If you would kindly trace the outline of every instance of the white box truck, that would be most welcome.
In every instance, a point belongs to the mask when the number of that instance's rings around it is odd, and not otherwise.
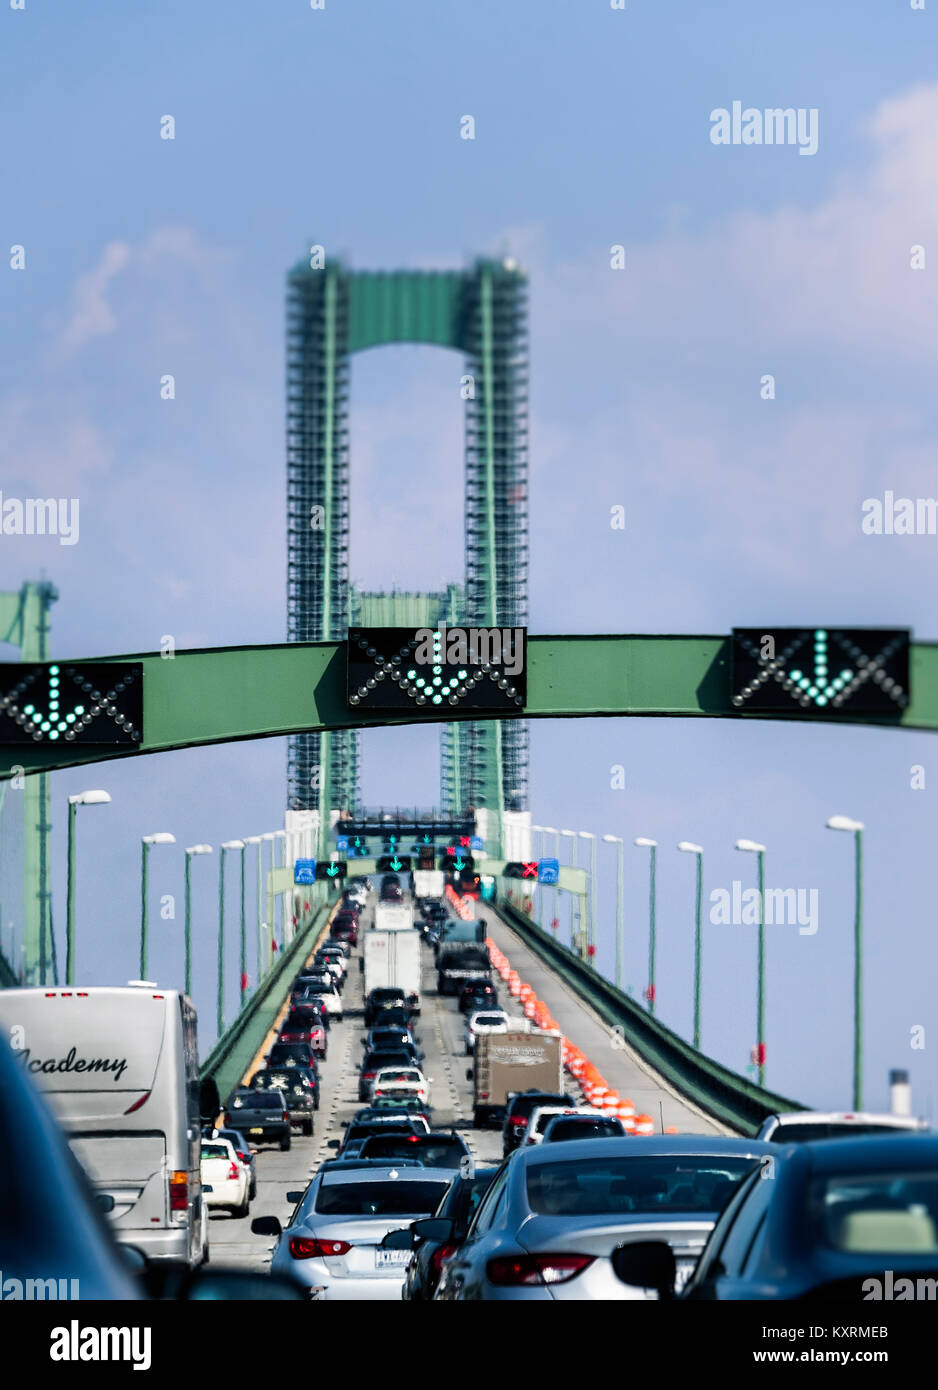
[[[414,910],[411,902],[399,903],[388,903],[378,902],[375,907],[374,914],[374,929],[387,931],[394,930],[400,931],[414,929]]]
[[[416,899],[431,898],[443,899],[445,891],[445,876],[443,870],[419,870],[415,869],[412,874],[413,880],[413,892]]]
[[[421,960],[420,954],[421,942],[420,933],[415,930],[408,931],[372,929],[365,934],[363,951],[364,991],[366,999],[375,988],[395,987],[404,990],[412,1007],[419,1013],[420,1007]]]

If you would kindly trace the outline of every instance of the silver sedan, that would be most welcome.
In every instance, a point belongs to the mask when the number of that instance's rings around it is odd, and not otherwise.
[[[775,1151],[770,1144],[753,1140],[688,1135],[682,1136],[572,1141],[517,1150],[499,1168],[460,1248],[444,1263],[436,1295],[437,1300],[625,1300],[656,1298],[654,1291],[627,1286],[618,1280],[609,1258],[616,1247],[633,1240],[664,1239],[674,1248],[681,1283],[689,1277],[717,1216],[743,1177]],[[432,1236],[445,1243],[449,1234],[441,1229]]]
[[[308,1286],[309,1297],[321,1300],[387,1299],[400,1300],[410,1251],[387,1249],[381,1245],[386,1234],[434,1212],[456,1174],[454,1170],[390,1165],[364,1168],[338,1166],[318,1170],[304,1194],[295,1194],[300,1202],[284,1230],[276,1217],[260,1217],[251,1224],[255,1233],[279,1236],[271,1261],[271,1270]]]

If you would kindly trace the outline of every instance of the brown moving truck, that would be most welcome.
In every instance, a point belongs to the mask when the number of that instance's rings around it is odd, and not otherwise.
[[[475,1065],[466,1075],[474,1080],[474,1121],[477,1127],[502,1122],[510,1094],[534,1089],[557,1094],[563,1091],[562,1041],[560,1034],[533,1030],[483,1034],[476,1040]]]

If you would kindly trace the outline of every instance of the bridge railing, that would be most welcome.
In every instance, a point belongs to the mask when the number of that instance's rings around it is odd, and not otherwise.
[[[511,903],[498,903],[496,911],[513,931],[610,1026],[620,1028],[625,1042],[680,1093],[710,1115],[743,1135],[754,1135],[766,1117],[777,1112],[811,1108],[765,1089],[703,1054],[631,999]]]
[[[335,904],[324,904],[313,908],[308,918],[298,926],[292,941],[275,965],[269,971],[252,997],[217,1041],[200,1066],[201,1077],[215,1079],[223,1103],[231,1090],[237,1086],[257,1053],[283,1006],[292,980],[315,947],[329,920]]]

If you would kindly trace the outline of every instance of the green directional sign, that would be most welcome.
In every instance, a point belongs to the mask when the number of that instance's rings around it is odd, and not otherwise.
[[[62,743],[139,745],[143,738],[142,666],[141,662],[72,664],[62,663],[0,663],[0,743]]]
[[[527,692],[526,629],[522,627],[442,627],[434,628],[349,628],[347,652],[347,703],[353,709],[407,710],[411,717],[424,716],[437,719],[455,709],[483,709],[515,714],[524,706]]]
[[[347,863],[343,860],[334,860],[316,863],[315,872],[316,880],[335,881],[347,877]]]
[[[909,629],[821,628],[802,629],[765,627],[733,629],[732,706],[741,711],[786,710],[798,707],[816,716],[863,713],[893,714],[898,717],[909,703]]]

